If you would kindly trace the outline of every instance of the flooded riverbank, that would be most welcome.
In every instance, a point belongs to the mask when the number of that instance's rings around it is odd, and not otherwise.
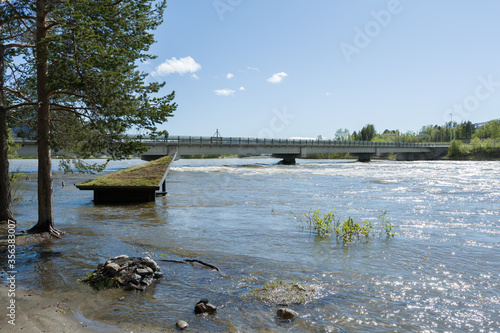
[[[158,197],[156,203],[120,206],[92,204],[92,193],[78,190],[72,185],[92,176],[55,174],[54,180],[55,226],[70,233],[62,239],[41,245],[23,246],[18,253],[19,283],[23,288],[41,290],[44,295],[55,296],[64,293],[83,300],[75,311],[89,319],[113,324],[175,329],[175,322],[181,318],[189,323],[191,331],[293,331],[297,332],[414,331],[494,331],[500,324],[499,269],[499,237],[500,162],[438,161],[407,162],[381,161],[362,163],[351,161],[301,160],[294,166],[280,166],[275,159],[224,159],[220,160],[182,160],[174,162],[167,180],[167,197]],[[100,262],[120,254],[173,259],[196,258],[218,266],[223,274],[192,265],[160,262],[165,277],[142,293],[111,290],[96,292],[78,282]],[[344,246],[331,237],[320,238],[300,228],[290,211],[300,214],[319,207],[324,213],[334,208],[339,217],[376,223],[380,210],[387,210],[389,219],[395,226],[396,236],[392,239],[378,237]],[[276,319],[276,307],[241,297],[254,288],[277,279],[314,285],[320,291],[312,301],[293,307],[300,317],[290,323]],[[14,206],[20,229],[27,229],[36,219],[36,183],[29,178],[23,200]],[[205,297],[218,307],[217,315],[202,317],[193,315],[194,304]],[[10,168],[36,173],[36,164],[26,160],[14,160]],[[141,163],[141,161],[122,161],[110,166],[114,170]]]

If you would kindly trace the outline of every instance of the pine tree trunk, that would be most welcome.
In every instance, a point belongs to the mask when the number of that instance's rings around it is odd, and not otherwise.
[[[53,211],[53,191],[51,167],[50,128],[50,97],[48,91],[48,46],[44,40],[47,36],[47,13],[45,9],[46,6],[44,0],[37,0],[37,22],[36,45],[37,77],[38,119],[37,127],[38,129],[38,223],[29,231],[34,233],[45,232],[49,232],[58,237],[61,233],[54,228]]]
[[[7,112],[5,104],[4,85],[5,80],[4,59],[4,45],[0,43],[0,222],[10,220],[14,220],[12,208],[11,192],[10,185],[9,172],[8,149],[7,115]],[[1,25],[0,29],[2,29]]]

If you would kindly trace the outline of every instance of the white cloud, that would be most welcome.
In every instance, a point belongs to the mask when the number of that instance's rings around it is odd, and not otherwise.
[[[166,75],[174,73],[177,73],[182,75],[188,73],[193,73],[201,69],[201,65],[196,62],[192,57],[188,56],[183,58],[178,59],[174,57],[168,59],[164,62],[158,66],[156,68],[152,73],[153,76],[158,75]]]
[[[332,96],[332,93],[330,92],[326,92],[325,95],[328,96]]]
[[[227,79],[230,79],[234,77],[234,74],[230,73],[229,73],[226,75]]]
[[[199,79],[199,76],[195,74],[190,75],[193,76],[191,77],[197,80]]]
[[[285,72],[279,72],[281,73],[276,73],[271,76],[271,77],[267,79],[268,82],[276,84],[281,82],[284,78],[288,76]]]
[[[242,86],[237,90],[242,91],[246,90],[244,86]]]
[[[225,88],[227,89],[215,90],[216,95],[225,96],[229,96],[234,94],[235,92],[234,90],[230,89],[229,89]]]
[[[257,71],[257,72],[261,70],[258,68],[252,67],[248,67],[246,68],[253,71]]]

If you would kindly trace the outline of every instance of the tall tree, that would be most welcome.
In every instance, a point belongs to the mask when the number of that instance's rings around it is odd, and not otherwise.
[[[360,132],[356,134],[356,140],[365,141],[370,141],[375,137],[376,133],[374,126],[375,125],[369,124],[368,124],[364,126]]]
[[[343,129],[339,128],[335,133],[334,137],[336,141],[337,140],[344,141],[346,140],[349,140],[350,134],[348,129],[346,128]]]
[[[38,148],[38,198],[39,214],[38,223],[29,231],[34,232],[50,232],[57,236],[61,234],[54,226],[52,194],[51,149],[63,150],[84,157],[105,153],[112,160],[145,150],[143,145],[126,135],[127,129],[142,128],[155,133],[157,124],[166,121],[176,108],[173,92],[167,96],[155,97],[164,84],[155,82],[145,83],[146,74],[137,70],[137,62],[154,58],[146,52],[154,41],[152,32],[161,22],[166,2],[150,0],[103,0],[98,2],[87,0],[58,1],[36,0],[35,5],[29,7],[36,19],[35,48],[34,57],[26,59],[36,77],[24,76],[25,87],[36,87],[36,97],[33,91],[15,95],[18,103],[23,99],[35,99],[37,103],[36,111]],[[31,121],[34,114],[27,111],[22,115]]]
[[[17,74],[16,67],[13,63],[13,58],[19,55],[21,50],[30,48],[30,44],[24,44],[26,37],[26,28],[23,16],[22,5],[26,5],[20,1],[8,1],[0,1],[0,221],[15,220],[12,209],[11,190],[10,186],[8,153],[9,147],[8,143],[9,131],[8,127],[9,115],[9,109],[20,106],[9,103],[8,93],[16,92],[14,88],[17,82],[16,77]]]
[[[7,111],[6,107],[4,86],[5,78],[5,50],[6,48],[3,42],[4,40],[3,34],[5,22],[0,22],[0,101],[0,222],[14,219],[12,208],[12,204],[9,174],[8,147]]]

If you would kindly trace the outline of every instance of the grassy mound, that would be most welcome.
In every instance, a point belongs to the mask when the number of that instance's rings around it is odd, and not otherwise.
[[[293,305],[302,304],[312,299],[317,292],[313,287],[302,284],[280,280],[277,280],[265,283],[264,286],[254,289],[244,297],[253,297],[264,303],[271,305]]]

